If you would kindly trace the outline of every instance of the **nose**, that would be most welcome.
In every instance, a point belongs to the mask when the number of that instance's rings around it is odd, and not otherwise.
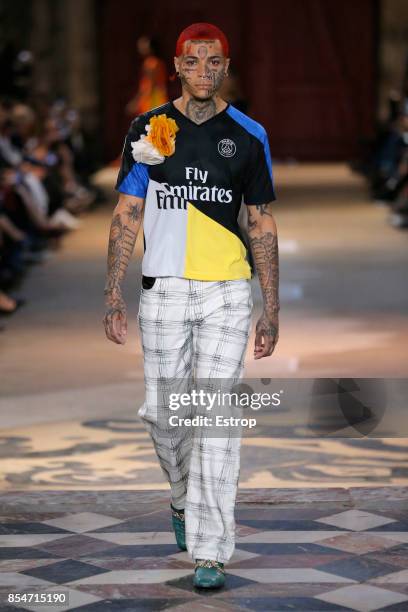
[[[206,78],[206,79],[210,78],[211,74],[210,70],[205,61],[203,61],[198,64],[198,67],[197,74],[199,78]]]

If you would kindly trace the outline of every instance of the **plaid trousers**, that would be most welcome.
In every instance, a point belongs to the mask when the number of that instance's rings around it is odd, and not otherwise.
[[[151,437],[163,472],[170,485],[172,505],[176,508],[185,509],[186,545],[192,559],[202,558],[226,562],[232,556],[235,545],[235,527],[234,510],[240,470],[240,456],[241,436],[225,427],[225,437],[193,432],[191,427],[172,427],[170,433],[166,425],[171,411],[158,390],[163,381],[170,381],[172,391],[185,392],[189,390],[192,380],[221,378],[236,381],[242,377],[245,353],[249,336],[253,302],[250,281],[246,279],[218,281],[203,281],[168,276],[158,277],[151,288],[142,288],[138,316],[144,360],[145,400],[138,413]]]

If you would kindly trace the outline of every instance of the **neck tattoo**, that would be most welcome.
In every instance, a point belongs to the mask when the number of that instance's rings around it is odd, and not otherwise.
[[[187,102],[186,109],[186,115],[193,121],[198,124],[202,123],[212,117],[216,114],[216,105],[213,99],[202,100],[191,99]]]

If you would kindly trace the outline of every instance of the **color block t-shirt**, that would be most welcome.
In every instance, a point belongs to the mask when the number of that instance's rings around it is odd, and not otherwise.
[[[247,249],[237,220],[242,200],[248,205],[264,204],[276,200],[272,172],[272,163],[266,131],[261,125],[229,104],[224,110],[200,124],[195,123],[169,102],[133,119],[126,137],[116,187],[119,192],[145,198],[145,207],[143,224],[144,254],[142,262],[142,274],[146,276],[172,276],[200,280],[231,280],[251,277],[251,269],[247,259]],[[152,116],[161,114],[174,119],[179,128],[176,134],[175,152],[162,163],[154,165],[137,162],[133,159],[131,143],[139,140]]]

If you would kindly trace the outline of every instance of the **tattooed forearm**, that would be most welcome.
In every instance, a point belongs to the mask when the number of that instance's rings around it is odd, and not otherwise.
[[[255,205],[256,210],[258,211],[261,216],[266,215],[272,217],[272,214],[269,208],[269,204],[259,204]]]
[[[126,213],[130,221],[135,222],[139,221],[142,217],[142,211],[140,205],[136,204],[132,205],[129,205],[128,209]]]
[[[270,216],[273,220],[273,216],[268,203],[266,204],[258,204],[248,207],[248,230],[254,230],[258,228],[260,232],[259,223],[261,217],[266,216]],[[253,212],[255,208],[257,213]]]
[[[126,272],[134,247],[142,213],[142,204],[127,204],[124,211],[121,210],[114,215],[111,225],[109,239],[107,265],[107,275],[105,287],[105,294],[111,294],[115,292],[120,292],[121,283],[125,276]]]
[[[260,284],[264,298],[264,306],[265,312],[269,315],[277,312],[280,308],[279,295],[279,263],[278,242],[277,235],[269,231],[259,234],[253,234],[249,233],[250,244],[255,262]]]

